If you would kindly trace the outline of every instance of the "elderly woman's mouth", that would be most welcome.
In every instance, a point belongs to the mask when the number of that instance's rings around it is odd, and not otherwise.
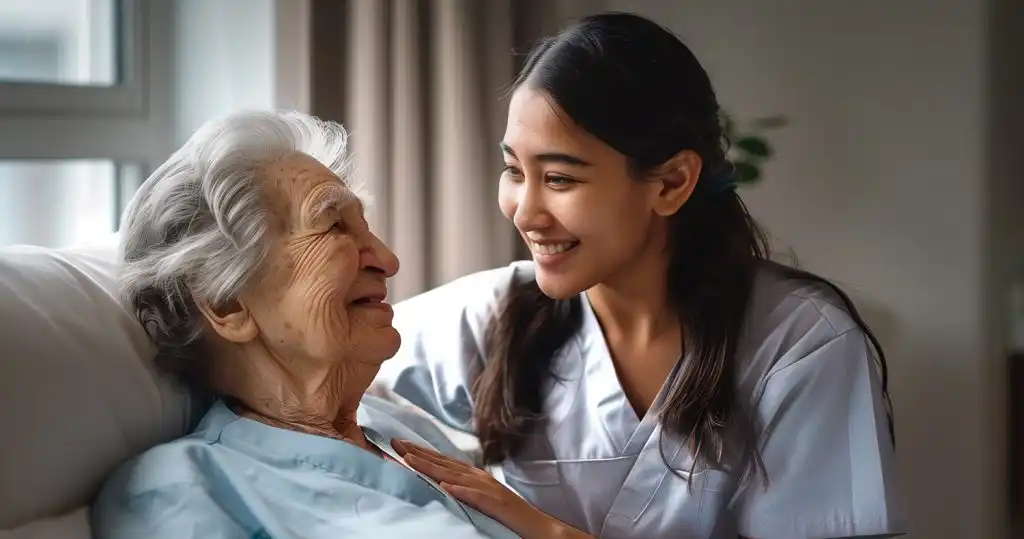
[[[355,307],[362,308],[378,309],[393,312],[391,305],[386,302],[386,295],[376,295],[372,295],[359,297],[352,301],[351,300],[351,305]]]

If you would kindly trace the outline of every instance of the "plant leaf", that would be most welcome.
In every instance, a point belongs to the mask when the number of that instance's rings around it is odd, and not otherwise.
[[[734,179],[739,184],[751,184],[755,183],[761,178],[760,169],[755,165],[746,161],[739,161],[734,163]]]
[[[755,136],[745,136],[736,141],[736,147],[741,150],[753,156],[760,158],[766,158],[771,156],[772,151],[767,141],[763,138]]]

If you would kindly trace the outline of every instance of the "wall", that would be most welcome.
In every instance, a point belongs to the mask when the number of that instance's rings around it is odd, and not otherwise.
[[[1018,0],[992,0],[990,4],[989,27],[989,58],[990,80],[988,116],[990,127],[989,154],[991,179],[988,204],[989,225],[992,235],[988,242],[988,272],[991,301],[996,307],[991,310],[989,324],[995,331],[1005,336],[995,343],[1011,343],[1019,353],[1024,352],[1024,327],[1012,332],[1001,315],[1009,311],[1002,293],[1013,283],[1024,288],[1024,170],[1021,166],[1021,150],[1024,146],[1024,108],[1019,105],[1024,92],[1024,64],[1019,53],[1024,49],[1024,5]],[[1024,537],[1024,504],[1017,500],[1012,537]],[[1024,381],[1019,376],[1011,381],[1016,397],[1012,400],[1021,403],[1020,392],[1024,391]],[[1008,434],[1024,442],[1024,425],[1018,422]],[[1016,469],[1024,465],[1024,454],[1015,449]],[[1023,477],[1016,475],[1018,493],[1024,489]],[[1014,372],[1024,372],[1018,366]]]
[[[779,250],[794,249],[802,265],[836,280],[851,291],[878,329],[890,359],[891,385],[897,418],[898,451],[914,523],[913,538],[994,538],[1003,533],[1003,461],[998,352],[992,327],[999,315],[992,267],[1007,264],[994,255],[990,205],[1012,181],[990,182],[990,91],[988,73],[987,5],[981,0],[818,2],[811,0],[713,0],[678,3],[654,1],[609,0],[606,7],[647,14],[681,34],[710,72],[723,104],[742,118],[783,113],[794,123],[775,137],[778,159],[768,168],[766,183],[743,192],[755,216],[773,232]]]
[[[290,109],[309,111],[310,50],[309,0],[176,0],[176,99],[175,142],[180,145],[192,132],[206,121],[243,109]]]
[[[240,109],[264,109],[273,107],[275,82],[275,52],[274,0],[179,0],[176,4],[176,97],[175,140],[177,144],[183,143],[193,131],[206,121]]]

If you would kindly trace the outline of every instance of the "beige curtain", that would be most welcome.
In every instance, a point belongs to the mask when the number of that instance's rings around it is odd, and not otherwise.
[[[313,57],[312,113],[341,122],[350,130],[356,168],[355,179],[366,184],[376,201],[368,215],[371,225],[399,256],[403,267],[391,286],[394,299],[404,298],[471,272],[506,264],[521,255],[517,236],[498,211],[496,189],[501,160],[497,145],[503,135],[507,103],[503,96],[522,58],[512,53],[525,51],[541,35],[552,32],[565,21],[590,7],[580,0],[545,1],[483,0],[318,0],[313,2]]]

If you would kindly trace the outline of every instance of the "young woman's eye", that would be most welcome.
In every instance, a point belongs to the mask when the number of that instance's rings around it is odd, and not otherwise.
[[[513,177],[522,177],[522,173],[519,169],[512,165],[505,165],[500,172],[502,177],[506,176]]]
[[[546,178],[547,183],[555,187],[565,187],[579,182],[568,177],[551,175]]]

